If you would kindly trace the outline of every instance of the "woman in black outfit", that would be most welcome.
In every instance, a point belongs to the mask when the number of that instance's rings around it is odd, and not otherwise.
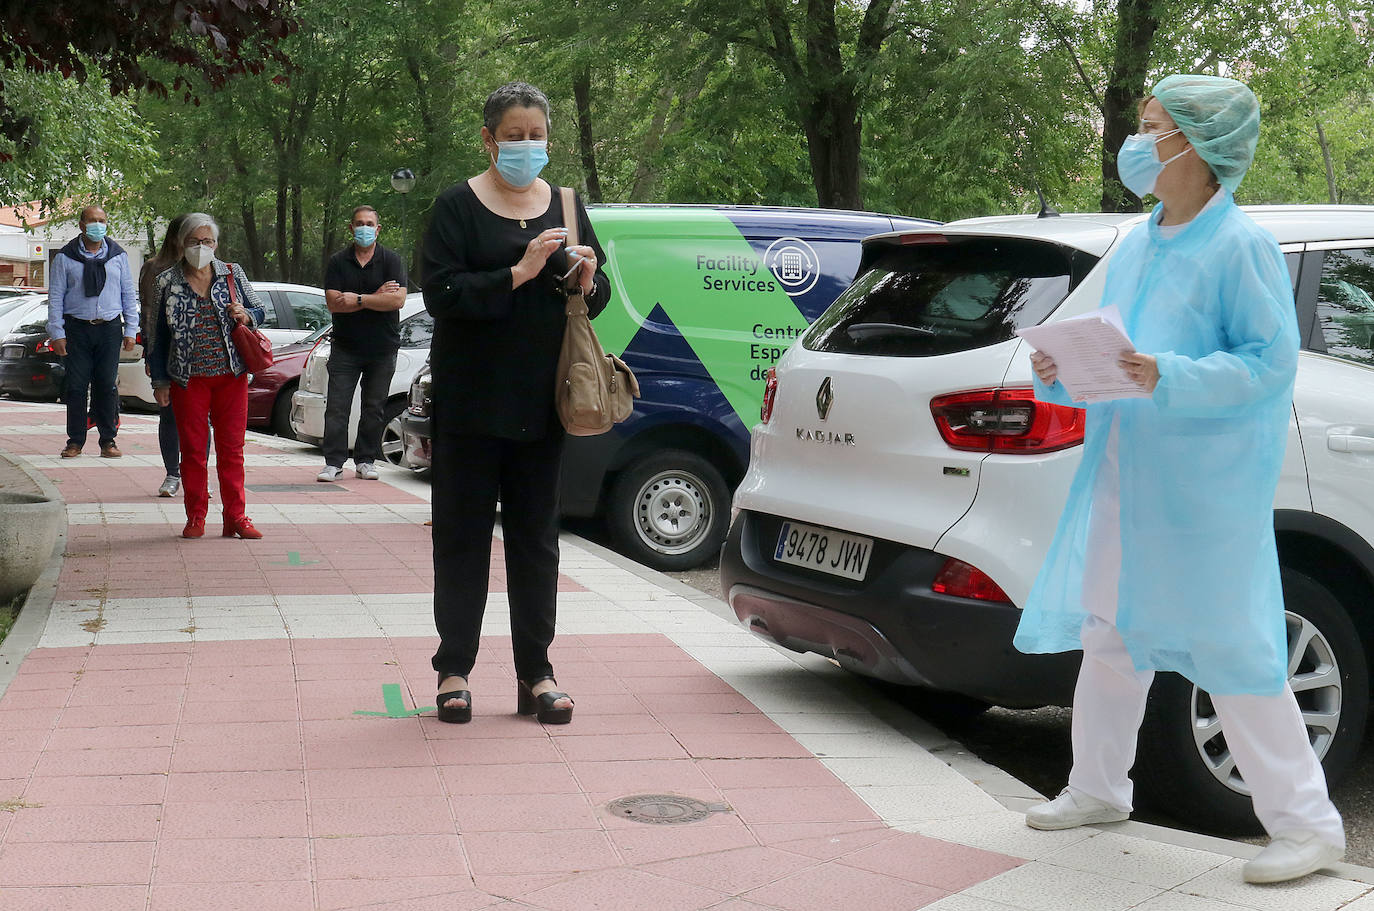
[[[472,699],[467,678],[475,663],[487,594],[492,531],[500,499],[515,668],[519,684],[519,710],[549,724],[570,722],[574,701],[559,690],[547,655],[555,630],[558,559],[559,472],[564,433],[554,409],[555,372],[565,325],[564,276],[581,284],[592,317],[606,307],[610,283],[598,266],[605,258],[579,199],[577,205],[578,233],[586,245],[564,248],[567,235],[558,190],[536,176],[547,161],[548,98],[534,86],[512,82],[493,91],[484,105],[481,137],[492,165],[484,172],[447,190],[437,199],[422,250],[424,301],[436,324],[431,349],[432,389],[434,613],[441,642],[431,664],[439,676],[439,719],[459,723],[471,720]]]

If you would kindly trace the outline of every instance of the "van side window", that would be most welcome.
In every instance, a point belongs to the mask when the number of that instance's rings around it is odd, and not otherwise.
[[[1317,317],[1328,354],[1361,364],[1374,365],[1374,250],[1365,248],[1326,251],[1318,292]]]

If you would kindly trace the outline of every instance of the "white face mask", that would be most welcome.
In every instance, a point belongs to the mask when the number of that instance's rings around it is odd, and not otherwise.
[[[214,258],[214,251],[211,247],[201,244],[197,244],[188,248],[185,252],[185,260],[195,269],[202,269],[211,263]]]

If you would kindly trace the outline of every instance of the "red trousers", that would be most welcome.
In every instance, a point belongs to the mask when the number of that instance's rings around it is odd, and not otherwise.
[[[181,453],[181,472],[185,510],[188,519],[204,519],[208,511],[208,439],[212,425],[223,517],[226,523],[244,518],[246,506],[243,451],[246,431],[248,374],[237,376],[226,374],[210,377],[192,376],[184,389],[173,381],[170,390]]]

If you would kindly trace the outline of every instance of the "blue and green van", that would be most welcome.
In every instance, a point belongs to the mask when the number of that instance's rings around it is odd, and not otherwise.
[[[925,220],[838,210],[731,206],[603,205],[589,207],[589,216],[608,259],[605,270],[612,282],[612,299],[593,323],[605,350],[619,354],[634,371],[642,390],[633,415],[604,436],[568,438],[563,465],[562,510],[567,517],[603,517],[620,551],[657,569],[678,570],[700,565],[718,552],[729,525],[730,496],[748,464],[749,430],[757,420],[768,369],[814,319],[824,311],[855,277],[864,237],[931,225]],[[414,468],[429,465],[428,374],[417,377],[403,425],[407,459]]]

